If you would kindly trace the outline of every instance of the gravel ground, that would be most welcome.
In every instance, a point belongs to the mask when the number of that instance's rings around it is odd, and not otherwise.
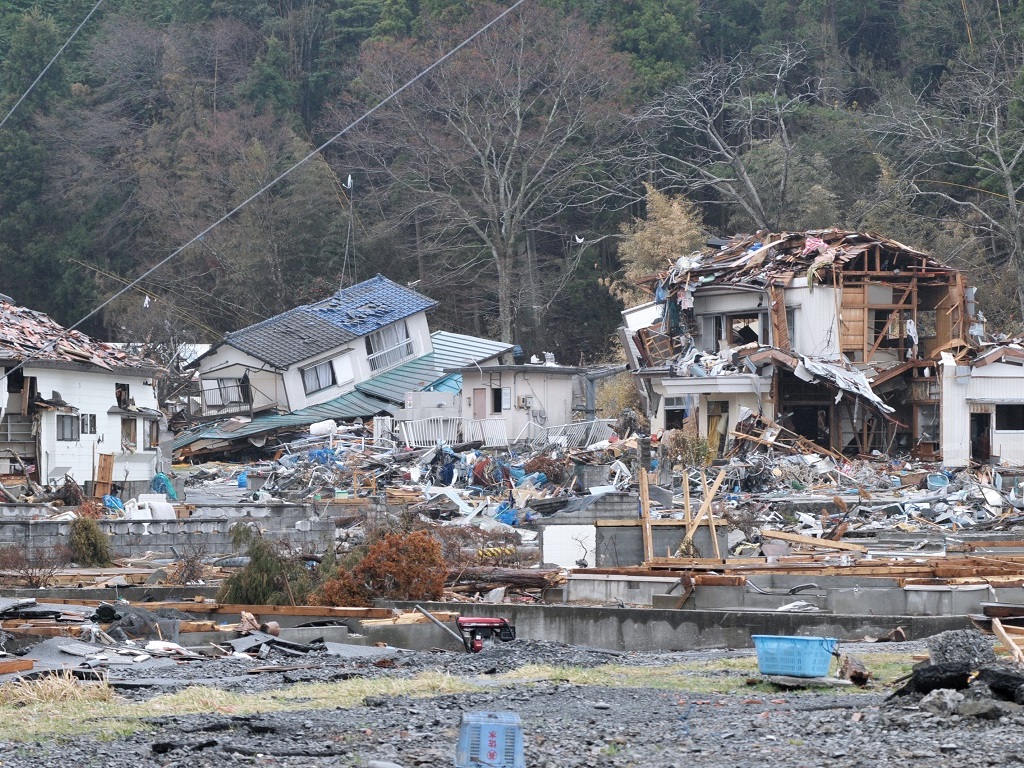
[[[511,711],[522,717],[525,737],[525,765],[531,768],[573,768],[577,766],[668,766],[742,768],[746,766],[873,766],[903,763],[914,766],[1024,764],[1024,710],[1010,703],[979,710],[976,717],[932,713],[913,696],[887,702],[888,691],[852,693],[842,690],[767,693],[753,688],[722,694],[573,685],[559,680],[504,682],[491,677],[533,663],[591,667],[610,663],[637,666],[660,666],[699,659],[709,660],[707,677],[726,674],[713,663],[718,659],[751,655],[751,651],[622,654],[550,643],[515,641],[475,655],[400,653],[388,660],[269,658],[258,664],[317,662],[318,669],[246,675],[254,663],[239,658],[188,664],[159,672],[183,685],[190,680],[246,692],[269,691],[297,681],[342,679],[351,676],[406,677],[434,668],[478,682],[491,681],[486,691],[415,699],[402,696],[374,696],[355,707],[244,715],[172,716],[151,719],[155,729],[113,742],[82,738],[67,743],[39,742],[0,744],[0,767],[11,768],[46,765],[122,767],[155,766],[214,766],[252,763],[287,766],[364,766],[382,768],[452,765],[462,712]],[[924,643],[877,646],[843,645],[843,650],[870,660],[871,651],[921,652]],[[134,699],[145,699],[167,690],[149,687],[123,692]]]

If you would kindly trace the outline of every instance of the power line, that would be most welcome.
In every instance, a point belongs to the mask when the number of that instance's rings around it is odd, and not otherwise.
[[[48,351],[67,335],[92,318],[102,310],[176,257],[190,246],[201,240],[215,228],[232,217],[299,168],[322,153],[326,148],[363,122],[450,58],[523,4],[527,0],[516,0],[516,2],[435,61],[304,157],[186,242],[129,283],[61,333],[54,340],[23,360],[16,366],[6,371],[3,378],[20,369],[40,355]]]
[[[0,123],[1,129],[18,107],[31,92],[45,75],[52,65],[84,26],[103,2],[103,0],[99,0],[65,42],[58,50],[25,92],[16,102]]]

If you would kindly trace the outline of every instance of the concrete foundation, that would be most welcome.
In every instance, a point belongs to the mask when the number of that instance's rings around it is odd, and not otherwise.
[[[968,628],[971,622],[964,616],[880,616],[744,611],[691,611],[571,606],[548,606],[511,604],[493,605],[458,603],[429,603],[422,606],[431,611],[456,611],[469,616],[501,616],[516,625],[517,637],[565,643],[619,651],[640,650],[646,651],[752,647],[751,635],[757,634],[836,637],[841,640],[856,641],[868,636],[883,636],[901,626],[909,639],[921,639],[946,630]],[[413,603],[397,603],[397,607],[412,608]]]

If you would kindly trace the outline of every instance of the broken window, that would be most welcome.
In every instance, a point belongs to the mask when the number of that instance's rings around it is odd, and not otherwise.
[[[23,369],[19,368],[12,372],[6,373],[7,386],[6,391],[9,393],[21,393],[24,386],[24,378],[25,380]],[[10,369],[5,369],[6,371]]]
[[[148,450],[155,450],[159,445],[159,421],[150,419],[144,420],[145,428],[145,442],[144,447]]]
[[[932,442],[937,443],[939,439],[939,408],[937,404],[917,405],[917,438],[918,442]]]
[[[752,343],[767,344],[767,324],[764,320],[764,316],[760,314],[752,314],[748,315],[736,315],[726,317],[726,323],[728,334],[727,343],[731,346],[738,346]]]
[[[80,428],[81,434],[96,434],[96,414],[81,414],[80,419]]]
[[[127,410],[131,404],[130,387],[128,383],[115,383],[115,397],[118,409]]]
[[[308,395],[322,390],[335,385],[336,381],[334,371],[330,361],[326,361],[301,370],[305,393]]]
[[[406,323],[403,319],[365,337],[370,370],[376,372],[386,370],[399,364],[413,355],[413,343],[409,335]]]
[[[917,312],[917,331],[919,339],[926,338],[937,338],[937,310],[918,310]]]
[[[137,424],[135,418],[121,418],[121,438],[122,448],[129,451],[134,451],[137,446]]]
[[[496,414],[511,410],[511,387],[496,387],[491,389],[491,412]]]
[[[996,429],[1004,431],[1024,431],[1024,404],[1001,404],[996,406]]]
[[[59,441],[78,441],[80,437],[79,421],[78,417],[71,415],[58,415],[56,418],[56,439]]]

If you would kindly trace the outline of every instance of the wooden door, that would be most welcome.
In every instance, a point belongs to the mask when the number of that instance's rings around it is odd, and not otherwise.
[[[94,496],[99,497],[110,494],[112,486],[112,481],[114,465],[114,454],[99,454],[97,472],[97,476],[95,482]]]

